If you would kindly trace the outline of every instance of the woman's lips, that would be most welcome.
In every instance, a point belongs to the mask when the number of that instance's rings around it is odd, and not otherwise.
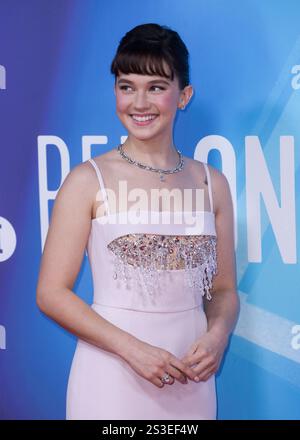
[[[135,125],[141,126],[150,125],[153,121],[157,119],[158,115],[154,115],[155,117],[151,119],[144,121],[139,121],[135,119],[134,119],[132,115],[130,115],[131,118]]]

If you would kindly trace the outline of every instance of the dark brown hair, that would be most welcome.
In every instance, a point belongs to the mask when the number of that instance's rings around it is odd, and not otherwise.
[[[132,73],[146,75],[156,75],[165,77],[173,80],[175,74],[179,82],[179,88],[182,89],[189,84],[189,53],[184,43],[177,32],[171,29],[167,26],[162,26],[155,23],[148,23],[139,25],[128,31],[120,41],[116,54],[111,64],[111,73],[115,75],[115,82],[117,77],[121,72],[127,74]],[[170,76],[164,69],[163,61],[167,64],[171,72]]]

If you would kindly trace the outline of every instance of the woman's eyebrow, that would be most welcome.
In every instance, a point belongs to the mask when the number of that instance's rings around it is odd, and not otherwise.
[[[148,84],[159,83],[163,83],[167,85],[171,84],[167,81],[163,79],[155,79],[157,80],[152,80],[148,82]],[[116,82],[119,84],[124,82],[125,83],[133,84],[135,83],[131,81],[126,79],[120,79]]]

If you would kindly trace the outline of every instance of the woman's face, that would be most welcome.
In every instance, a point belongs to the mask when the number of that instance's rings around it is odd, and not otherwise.
[[[147,139],[155,137],[165,132],[172,133],[173,122],[177,109],[180,104],[180,98],[182,94],[178,85],[178,79],[175,77],[173,81],[161,76],[155,76],[135,74],[125,74],[121,73],[117,78],[115,87],[116,103],[116,112],[121,121],[130,134],[140,139]]]

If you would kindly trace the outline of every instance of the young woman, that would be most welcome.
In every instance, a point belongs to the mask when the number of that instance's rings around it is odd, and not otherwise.
[[[177,109],[184,109],[194,92],[189,82],[188,50],[178,34],[166,26],[151,23],[136,26],[122,38],[111,67],[115,80],[116,111],[129,134],[126,141],[110,151],[76,166],[67,176],[57,195],[42,258],[37,290],[37,304],[43,312],[78,337],[67,388],[66,419],[216,419],[215,376],[237,318],[239,304],[236,285],[232,202],[228,182],[223,174],[205,163],[183,156],[174,144],[172,132]],[[87,247],[94,283],[93,305],[89,306],[72,291],[84,256]],[[174,202],[172,209],[162,209],[169,195]],[[139,203],[132,203],[139,195]],[[196,223],[191,226],[192,216]]]

